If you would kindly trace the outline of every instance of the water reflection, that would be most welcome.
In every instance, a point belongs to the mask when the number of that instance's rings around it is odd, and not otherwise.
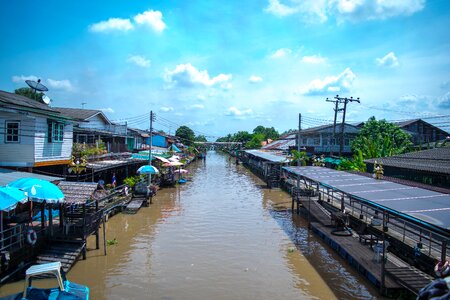
[[[238,166],[224,155],[209,152],[206,161],[198,161],[189,167],[193,180],[179,187],[160,190],[149,208],[143,208],[135,215],[118,214],[107,222],[107,239],[117,238],[118,244],[107,247],[108,255],[103,256],[103,249],[95,250],[95,239],[89,239],[88,259],[77,263],[68,275],[69,279],[90,286],[93,299],[297,299],[363,299],[373,298],[374,292],[363,284],[361,279],[348,268],[313,235],[306,229],[304,220],[290,214],[290,197],[280,190],[269,190],[264,187],[264,183],[242,166]],[[22,282],[1,287],[2,295],[22,288]]]

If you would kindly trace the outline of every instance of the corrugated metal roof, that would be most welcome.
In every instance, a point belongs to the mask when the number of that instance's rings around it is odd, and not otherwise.
[[[62,177],[57,177],[49,176],[33,173],[17,171],[8,169],[0,168],[0,185],[6,185],[11,182],[18,179],[31,177],[29,178],[32,178],[41,179],[49,181],[57,181],[66,180]]]
[[[58,114],[60,113],[47,105],[43,103],[41,103],[36,100],[34,100],[24,96],[0,90],[0,102],[5,103],[3,104],[15,105],[30,108],[36,109],[43,110],[47,112],[52,112]]]
[[[59,182],[58,186],[64,194],[64,202],[69,203],[84,203],[87,201],[92,199],[93,195],[97,188],[97,183],[93,182]]]
[[[111,124],[111,123],[101,110],[83,109],[75,108],[55,107],[53,109],[65,115],[80,121],[86,121],[90,118],[94,117],[95,115],[99,114],[104,118],[107,123]]]
[[[276,152],[270,152],[258,150],[245,150],[245,152],[255,156],[271,162],[281,163],[285,162],[289,162],[289,160],[286,156]]]
[[[436,173],[446,174],[450,174],[450,147],[444,147],[442,148],[437,148],[415,152],[412,152],[400,155],[393,156],[381,158],[377,158],[365,160],[366,163],[373,163],[376,161],[382,165],[413,170],[424,171]]]
[[[320,183],[351,195],[356,199],[363,199],[375,205],[391,209],[393,211],[409,215],[413,219],[419,220],[446,229],[450,229],[450,219],[448,216],[450,209],[450,195],[427,190],[382,180],[378,180],[363,176],[346,172],[320,167],[285,167],[284,169],[293,174],[300,175]]]

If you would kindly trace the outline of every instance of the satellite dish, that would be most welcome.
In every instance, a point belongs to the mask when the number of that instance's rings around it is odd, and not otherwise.
[[[29,87],[33,89],[35,92],[38,91],[42,92],[44,91],[48,91],[48,88],[39,82],[41,81],[39,78],[37,82],[32,80],[27,80],[25,81]]]
[[[51,101],[50,97],[49,97],[46,95],[45,94],[42,98],[42,100],[45,104],[49,105]]]

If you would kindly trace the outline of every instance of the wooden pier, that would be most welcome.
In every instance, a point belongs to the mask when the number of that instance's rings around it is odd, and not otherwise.
[[[415,268],[409,266],[397,267],[386,266],[386,273],[392,277],[404,287],[412,292],[417,295],[419,290],[431,282],[434,278]]]
[[[137,213],[137,212],[142,206],[145,201],[146,201],[145,198],[135,198],[130,203],[129,202],[125,208],[124,213],[133,214]]]
[[[316,233],[331,247],[342,257],[345,259],[372,283],[379,288],[380,288],[382,280],[381,267],[381,262],[376,262],[375,257],[375,252],[371,250],[371,248],[366,245],[361,244],[357,239],[353,237],[332,235],[333,228],[325,226],[316,222],[311,223],[312,230]],[[390,275],[386,273],[384,285],[384,289],[388,291],[391,290],[400,289],[403,287]],[[388,260],[385,267],[394,268],[398,267]]]
[[[41,264],[46,263],[60,261],[65,272],[68,272],[77,260],[81,255],[83,250],[86,246],[84,242],[56,242],[54,241],[37,256],[36,261],[37,264]]]

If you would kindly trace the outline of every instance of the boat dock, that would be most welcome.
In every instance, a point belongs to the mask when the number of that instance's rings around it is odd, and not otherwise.
[[[53,242],[38,255],[36,259],[36,263],[40,264],[60,261],[65,272],[69,271],[79,257],[80,257],[85,246],[85,244],[81,242],[67,242],[63,241],[61,242]]]
[[[134,198],[136,199],[132,199],[126,206],[123,212],[126,213],[130,214],[134,214],[138,212],[138,211],[142,206],[145,201],[146,201],[145,198]]]

